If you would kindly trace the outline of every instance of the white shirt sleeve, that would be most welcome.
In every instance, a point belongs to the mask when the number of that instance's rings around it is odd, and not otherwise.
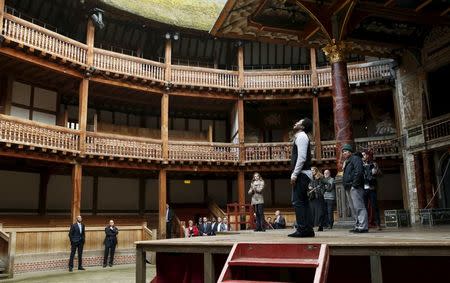
[[[304,164],[306,160],[308,147],[309,143],[309,139],[305,132],[299,132],[296,136],[294,141],[296,146],[297,146],[298,153],[296,162],[295,167],[291,175],[291,179],[296,179],[298,175],[302,169]]]

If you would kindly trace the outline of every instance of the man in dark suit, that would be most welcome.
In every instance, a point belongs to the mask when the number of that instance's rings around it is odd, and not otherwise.
[[[208,220],[207,217],[203,217],[203,222],[201,226],[200,227],[200,232],[201,236],[208,236],[210,234],[211,228],[211,224]]]
[[[108,259],[108,255],[110,254],[109,265],[111,268],[113,265],[115,249],[117,244],[117,234],[119,233],[118,228],[114,225],[114,221],[110,220],[108,225],[105,229],[105,234],[106,234],[104,242],[105,247],[103,265],[104,269],[106,267]]]
[[[279,210],[278,209],[275,213],[275,218],[273,226],[274,229],[282,229],[286,228],[286,223],[285,218],[281,215]]]
[[[77,219],[76,223],[72,224],[70,228],[69,235],[69,237],[71,245],[71,252],[69,262],[69,271],[72,272],[73,270],[73,263],[76,249],[77,251],[78,249],[78,270],[85,270],[82,265],[82,259],[83,247],[85,240],[85,226],[82,222],[82,217],[77,215]]]
[[[174,213],[172,209],[170,208],[169,204],[166,204],[166,238],[169,239],[172,237],[172,222],[174,217]]]

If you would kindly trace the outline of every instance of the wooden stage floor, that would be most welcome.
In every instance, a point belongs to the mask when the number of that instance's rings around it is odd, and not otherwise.
[[[291,238],[286,236],[294,231],[290,229],[278,230],[268,230],[264,232],[245,231],[227,232],[216,236],[212,236],[145,241],[136,242],[136,282],[147,282],[145,276],[145,259],[156,255],[157,271],[158,263],[164,265],[171,261],[170,256],[195,254],[204,260],[202,269],[204,282],[216,282],[227,256],[235,243],[273,243],[277,244],[294,243],[304,244],[313,243],[328,244],[331,264],[329,275],[329,282],[392,282],[381,278],[395,278],[398,268],[410,269],[419,273],[409,272],[408,282],[425,282],[430,278],[420,281],[422,277],[423,262],[428,262],[427,268],[435,267],[434,272],[438,273],[447,268],[450,263],[450,226],[437,226],[433,227],[421,226],[406,228],[386,228],[380,231],[372,230],[368,233],[360,234],[351,233],[346,229],[336,229],[317,232],[315,238]],[[356,266],[360,265],[359,270],[370,270],[358,277],[351,270],[343,271],[350,266]],[[345,274],[352,274],[352,277],[345,277]]]

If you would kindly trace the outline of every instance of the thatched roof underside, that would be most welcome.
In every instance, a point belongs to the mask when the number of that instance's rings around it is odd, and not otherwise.
[[[121,10],[141,16],[148,19],[167,24],[196,30],[209,31],[214,24],[223,7],[225,4],[226,0],[99,0],[102,2]]]

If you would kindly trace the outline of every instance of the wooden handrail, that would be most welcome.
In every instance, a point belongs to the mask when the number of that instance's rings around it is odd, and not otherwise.
[[[123,135],[98,132],[87,132],[88,136],[104,138],[111,138],[119,140],[136,141],[147,142],[151,142],[157,144],[162,144],[162,141],[157,139],[148,138],[144,138],[136,136]]]
[[[7,242],[9,242],[9,235],[4,232],[5,231],[0,230],[0,238]]]
[[[4,228],[4,231],[9,233],[14,232],[21,233],[42,232],[62,232],[67,231],[69,230],[69,226],[65,227],[26,227],[22,228],[16,227]],[[130,226],[122,225],[118,227],[123,230],[142,230],[143,226],[134,225]],[[87,226],[85,231],[104,231],[105,227],[106,226]]]

